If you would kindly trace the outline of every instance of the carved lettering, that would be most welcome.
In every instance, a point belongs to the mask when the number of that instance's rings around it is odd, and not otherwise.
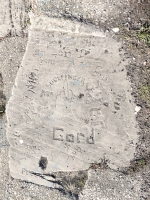
[[[62,132],[64,132],[64,129],[60,128],[53,128],[53,138],[54,140],[63,141],[63,137]]]

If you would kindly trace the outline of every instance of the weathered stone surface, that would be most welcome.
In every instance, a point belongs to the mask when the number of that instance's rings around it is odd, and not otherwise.
[[[29,34],[29,38],[26,52],[17,76],[12,96],[7,106],[7,116],[8,122],[7,135],[10,145],[10,169],[12,177],[54,187],[52,180],[47,181],[47,177],[44,179],[39,176],[32,174],[47,174],[59,171],[75,171],[88,169],[92,163],[99,162],[101,158],[105,158],[109,160],[109,166],[114,169],[127,166],[134,155],[135,147],[137,140],[137,132],[134,111],[135,106],[132,99],[131,94],[130,84],[126,77],[125,62],[121,60],[120,50],[120,44],[108,37],[103,33],[88,26],[74,22],[53,19],[43,16],[35,18],[31,15],[32,25]],[[48,162],[44,170],[40,167],[39,162],[42,157],[47,158]]]
[[[60,18],[76,19],[80,22],[86,21],[95,24],[104,28],[108,28],[108,24],[111,24],[110,28],[114,28],[111,23],[110,23],[114,17],[117,19],[121,11],[124,12],[124,4],[129,6],[129,0],[124,0],[124,3],[121,1],[110,0],[104,1],[94,0],[81,0],[83,1],[77,0],[39,0],[0,0],[1,5],[0,8],[0,37],[4,37],[9,34],[19,36],[23,33],[28,34],[28,25],[30,25],[30,20],[28,15],[31,10],[32,9],[36,15],[44,14],[49,17]]]
[[[14,35],[20,35],[23,33],[27,33],[27,28],[29,21],[28,13],[30,6],[30,0],[8,0],[2,1],[4,0],[0,0],[0,37],[4,37],[9,34]]]

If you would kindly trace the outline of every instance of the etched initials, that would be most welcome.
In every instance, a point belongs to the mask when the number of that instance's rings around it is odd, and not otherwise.
[[[53,128],[53,138],[54,140],[63,141],[63,137],[62,132],[65,130],[61,128]]]
[[[74,142],[74,135],[72,134],[67,134],[66,137],[66,141],[69,142]]]

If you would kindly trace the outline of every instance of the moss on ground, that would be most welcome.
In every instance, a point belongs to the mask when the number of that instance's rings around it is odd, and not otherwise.
[[[150,104],[150,85],[148,84],[144,84],[140,86],[139,91],[140,96],[148,103],[149,106]]]
[[[150,47],[150,27],[146,28],[142,27],[138,32],[138,34],[137,34],[139,38],[143,41],[144,41],[145,44]]]

